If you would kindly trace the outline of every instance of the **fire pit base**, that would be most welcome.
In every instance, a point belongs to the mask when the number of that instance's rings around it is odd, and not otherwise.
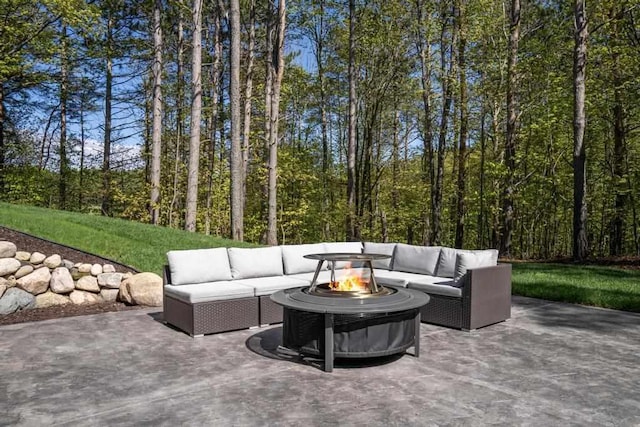
[[[365,358],[386,356],[403,352],[410,347],[414,347],[414,356],[419,357],[420,308],[428,303],[430,297],[423,292],[407,289],[397,289],[392,292],[366,298],[341,298],[320,296],[308,293],[306,288],[295,288],[277,292],[271,295],[271,300],[283,307],[283,346],[300,353],[320,356],[324,358],[325,371],[332,372],[334,358]]]
[[[356,314],[333,314],[333,357],[348,358],[362,358],[386,356],[402,352],[415,345],[416,328],[419,323],[419,309],[415,309],[392,313]],[[283,346],[305,354],[320,356],[325,353],[325,338],[324,334],[326,314],[315,313],[285,308],[283,323]]]

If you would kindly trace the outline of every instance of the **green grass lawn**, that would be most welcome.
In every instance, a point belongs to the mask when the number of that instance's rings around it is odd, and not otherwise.
[[[184,231],[95,215],[84,214],[40,208],[29,206],[0,203],[0,225],[60,243],[115,260],[131,266],[141,271],[150,271],[160,274],[166,261],[166,254],[169,250],[218,247],[223,246],[239,246],[248,247],[253,245],[196,233],[189,233]]]
[[[541,263],[515,263],[513,267],[513,294],[551,300],[610,308],[636,312],[640,312],[640,271],[590,265],[586,266],[580,265]]]
[[[118,219],[18,205],[0,203],[0,224],[8,227],[119,261],[143,271],[161,272],[162,265],[166,262],[166,252],[175,249],[186,249],[228,246],[253,246],[225,239]],[[541,263],[514,263],[513,268],[513,294],[531,297],[640,312],[640,272],[607,267]]]

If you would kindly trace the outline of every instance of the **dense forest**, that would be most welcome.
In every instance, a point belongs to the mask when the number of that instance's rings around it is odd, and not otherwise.
[[[640,0],[440,0],[191,0],[0,0],[0,192],[2,200],[113,216],[266,244],[360,239],[500,249],[503,256],[534,258],[640,255],[640,102]]]

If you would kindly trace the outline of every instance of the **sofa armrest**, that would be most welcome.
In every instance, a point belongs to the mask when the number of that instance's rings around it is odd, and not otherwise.
[[[495,266],[472,269],[468,270],[465,284],[462,291],[463,303],[463,328],[471,330],[506,320],[510,318],[511,306],[511,264],[499,264]]]
[[[164,265],[163,268],[163,286],[166,285],[171,284],[171,274],[170,269],[168,265]]]

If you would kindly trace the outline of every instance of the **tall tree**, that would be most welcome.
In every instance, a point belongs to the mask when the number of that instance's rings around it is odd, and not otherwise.
[[[357,221],[355,212],[356,208],[356,184],[355,180],[356,176],[356,137],[357,127],[356,110],[357,108],[356,87],[355,52],[356,46],[355,36],[356,22],[356,9],[355,0],[349,0],[349,57],[348,70],[349,90],[348,131],[347,154],[347,203],[346,236],[349,241],[357,239],[359,236]]]
[[[440,69],[442,92],[442,105],[438,139],[434,190],[432,194],[432,238],[434,244],[441,244],[442,234],[442,214],[444,183],[444,175],[446,144],[448,134],[449,122],[449,117],[451,113],[451,107],[453,100],[453,89],[456,76],[456,62],[457,26],[454,26],[450,38],[446,37],[450,25],[451,13],[448,6],[448,2],[443,2],[441,14],[442,23],[440,41]],[[447,58],[449,65],[447,68]]]
[[[268,169],[268,204],[267,245],[277,245],[278,241],[277,234],[277,170],[278,148],[279,115],[281,88],[284,71],[284,43],[286,20],[286,0],[278,0],[276,32],[271,55],[271,59],[267,61],[271,84],[269,128],[268,141],[269,152]],[[270,28],[266,31],[270,32]]]
[[[63,22],[61,36],[60,76],[60,132],[59,155],[59,207],[63,210],[67,208],[67,187],[69,176],[69,161],[67,153],[67,111],[68,101],[69,71],[67,26]]]
[[[150,182],[151,186],[150,203],[151,223],[155,225],[159,224],[159,215],[160,209],[159,205],[160,193],[161,144],[162,132],[162,66],[162,44],[163,46],[161,20],[162,0],[155,0],[153,12],[153,25],[154,59],[152,68],[153,80],[152,127],[152,146]]]
[[[506,174],[503,193],[501,244],[500,251],[503,256],[510,256],[514,223],[514,197],[515,187],[517,130],[518,114],[518,99],[517,95],[518,75],[517,65],[518,61],[518,51],[520,36],[520,17],[521,7],[520,0],[511,0],[508,50],[507,79],[507,94],[506,99],[507,119],[504,160],[506,167]]]
[[[196,220],[198,196],[199,167],[200,157],[200,133],[202,98],[202,11],[202,0],[194,0],[192,13],[193,23],[192,48],[192,87],[189,154],[187,192],[187,198],[185,222],[185,230],[195,232],[196,228]]]
[[[112,199],[111,176],[111,149],[112,127],[112,102],[113,80],[113,67],[114,35],[114,21],[112,11],[108,9],[106,19],[105,61],[105,103],[104,136],[103,152],[102,175],[102,200],[101,209],[103,215],[111,215]]]
[[[426,17],[425,5],[423,0],[416,0],[416,9],[418,18],[417,37],[417,49],[419,53],[421,77],[421,87],[423,108],[421,120],[422,124],[421,128],[422,132],[423,145],[423,149],[421,161],[421,172],[422,182],[425,188],[428,189],[429,199],[433,196],[435,183],[433,161],[434,163],[433,137],[432,100],[432,60],[430,36],[430,26],[432,21]],[[430,212],[426,203],[423,209],[423,230],[422,243],[426,245],[431,243]]]
[[[466,209],[465,201],[466,193],[466,165],[467,149],[468,127],[468,96],[466,66],[466,46],[467,42],[466,25],[466,0],[456,0],[456,4],[457,16],[455,17],[459,35],[458,42],[458,58],[459,80],[458,84],[459,96],[459,133],[457,167],[456,215],[455,248],[462,248],[464,243],[464,232]]]
[[[222,9],[221,0],[214,6],[213,28],[213,63],[210,74],[211,86],[211,113],[209,135],[210,140],[209,144],[208,169],[206,197],[205,234],[211,234],[211,223],[213,199],[214,181],[214,173],[216,154],[217,135],[219,122],[219,107],[222,90],[221,86],[222,76],[222,51],[221,28],[221,11]]]
[[[253,75],[255,56],[256,22],[255,0],[250,0],[249,5],[248,39],[247,46],[247,51],[245,75],[245,83],[243,117],[242,146],[242,175],[243,197],[244,202],[246,203],[246,183],[249,166],[250,154],[250,145],[252,106],[253,80]]]
[[[230,30],[231,34],[230,55],[230,80],[229,89],[231,116],[231,139],[230,162],[231,184],[231,237],[235,240],[242,241],[244,237],[244,209],[242,175],[242,153],[241,138],[240,83],[240,51],[241,33],[239,0],[230,0]]]
[[[587,191],[586,158],[584,139],[586,125],[585,102],[585,83],[587,52],[588,26],[586,11],[586,0],[574,0],[574,37],[573,70],[574,107],[573,116],[573,140],[574,144],[573,157],[573,170],[574,174],[573,183],[574,198],[573,213],[573,257],[575,261],[582,261],[588,256],[587,226],[587,208],[586,197]]]

